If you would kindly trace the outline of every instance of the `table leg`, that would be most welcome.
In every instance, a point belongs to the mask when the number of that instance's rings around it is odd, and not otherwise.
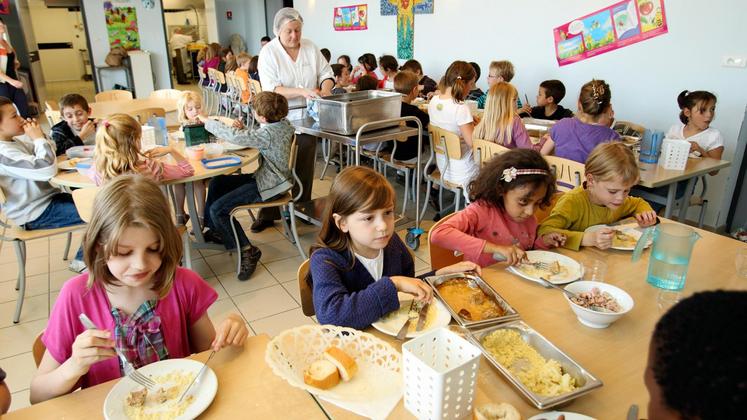
[[[668,185],[668,189],[667,200],[664,217],[668,219],[671,218],[675,202],[676,194],[677,184],[678,183],[674,182]]]
[[[682,202],[680,208],[678,219],[679,222],[683,222],[686,220],[687,212],[689,205],[690,200],[697,178],[693,177],[688,180],[687,187],[684,194],[682,198]]]
[[[194,197],[194,189],[193,182],[186,182],[185,185],[186,200],[195,238],[198,244],[204,244],[205,242],[202,233],[202,227],[200,224],[199,214],[198,214]]]

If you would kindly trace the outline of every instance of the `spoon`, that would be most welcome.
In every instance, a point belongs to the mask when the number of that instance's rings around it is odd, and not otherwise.
[[[582,300],[578,295],[565,289],[558,286],[550,282],[546,279],[542,277],[539,277],[546,285],[550,287],[561,291],[571,298],[575,298],[579,300]],[[597,305],[591,305],[587,308],[597,312],[611,312],[605,308],[601,307]],[[572,302],[575,303],[577,302]]]

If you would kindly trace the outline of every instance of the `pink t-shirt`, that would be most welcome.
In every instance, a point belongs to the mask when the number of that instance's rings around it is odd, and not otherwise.
[[[472,203],[463,210],[455,214],[432,231],[430,238],[431,242],[446,249],[457,250],[463,253],[465,260],[474,262],[483,267],[496,263],[491,254],[482,252],[486,241],[502,246],[511,245],[515,239],[519,241],[518,246],[525,250],[537,248],[542,249],[548,249],[537,235],[537,220],[532,217],[520,223],[513,220],[501,209],[487,205],[483,200]]]
[[[84,312],[97,327],[110,331],[114,337],[115,321],[110,310],[111,306],[105,291],[97,281],[91,289],[86,288],[88,272],[70,279],[64,284],[50,315],[47,327],[42,337],[42,341],[53,358],[61,364],[71,357],[73,344],[77,336],[86,330],[77,317]],[[161,319],[161,329],[169,357],[173,359],[187,357],[193,353],[189,340],[189,328],[206,313],[207,309],[217,298],[217,293],[206,281],[193,271],[183,268],[177,268],[173,286],[170,292],[156,304],[155,312]],[[113,357],[92,365],[88,373],[81,378],[81,386],[85,388],[121,377],[117,358]]]
[[[146,159],[141,161],[138,169],[141,174],[150,178],[157,182],[187,178],[194,175],[194,169],[189,161],[184,160],[173,164],[166,163],[151,159]],[[100,173],[96,169],[93,165],[84,173],[94,181],[97,186],[103,185],[104,181]]]

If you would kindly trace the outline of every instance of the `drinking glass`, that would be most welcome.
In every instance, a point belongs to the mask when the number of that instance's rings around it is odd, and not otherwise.
[[[584,271],[583,280],[591,281],[604,282],[605,276],[607,269],[607,264],[602,260],[594,258],[589,258],[583,262],[584,267]]]

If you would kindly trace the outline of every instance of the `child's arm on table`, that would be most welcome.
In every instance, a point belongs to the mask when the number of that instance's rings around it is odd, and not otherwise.
[[[579,250],[582,245],[584,237],[584,232],[573,231],[568,229],[572,224],[572,221],[576,215],[573,209],[573,203],[569,203],[561,197],[549,216],[543,220],[538,229],[538,236],[544,240],[545,236],[551,233],[556,233],[565,236],[565,240],[562,246],[569,249],[575,250]]]
[[[205,124],[205,129],[217,137],[225,140],[231,143],[239,145],[260,148],[270,144],[272,139],[267,130],[259,129],[251,131],[246,129],[239,129],[235,127],[227,126],[219,121],[202,116],[198,116],[199,120]]]
[[[624,207],[621,211],[624,216],[619,219],[623,219],[633,214],[640,227],[646,227],[655,225],[657,220],[657,216],[648,202],[641,198],[628,196],[623,205]]]

